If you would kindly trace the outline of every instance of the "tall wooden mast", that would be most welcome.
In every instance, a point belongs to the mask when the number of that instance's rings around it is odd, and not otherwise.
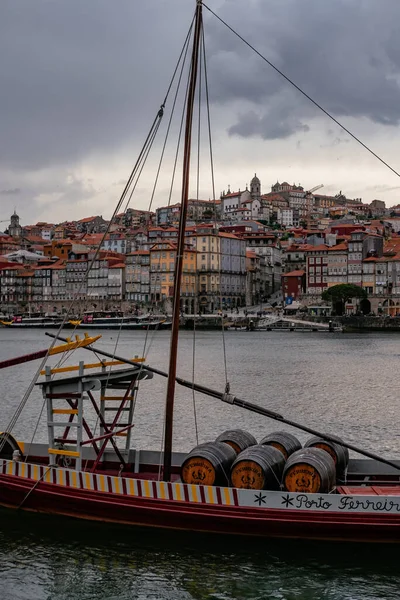
[[[184,251],[185,247],[185,230],[187,215],[191,145],[192,125],[198,66],[199,53],[202,23],[202,0],[197,0],[196,4],[195,23],[188,94],[187,98],[185,132],[182,182],[181,205],[176,262],[175,269],[173,314],[169,364],[167,390],[166,405],[165,428],[164,458],[163,479],[169,482],[171,474],[171,462],[173,427],[173,415],[175,391],[180,313],[180,298]]]

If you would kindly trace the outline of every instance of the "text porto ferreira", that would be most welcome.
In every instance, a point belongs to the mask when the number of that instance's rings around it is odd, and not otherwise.
[[[300,493],[300,494],[279,494],[280,502],[276,496],[273,497],[269,494],[265,493],[261,498],[261,494],[254,495],[254,503],[265,508],[280,508],[330,511],[370,512],[400,513],[400,498],[372,498],[334,495],[332,496],[324,495],[318,496]]]

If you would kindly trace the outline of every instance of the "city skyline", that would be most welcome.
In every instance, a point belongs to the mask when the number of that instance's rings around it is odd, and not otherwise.
[[[76,218],[98,213],[109,219],[112,205],[116,202],[166,88],[186,33],[185,27],[194,9],[194,3],[181,0],[166,4],[158,0],[147,4],[121,1],[118,12],[107,2],[98,2],[95,19],[84,3],[19,2],[5,4],[0,39],[5,57],[0,71],[5,84],[0,106],[4,122],[0,160],[0,194],[3,219],[16,208],[27,215],[27,220],[61,221],[66,207],[73,207]],[[398,178],[289,87],[284,80],[258,59],[205,10],[206,44],[209,57],[209,81],[217,195],[230,184],[234,190],[248,183],[249,173],[257,172],[264,186],[285,179],[309,188],[324,182],[327,195],[346,190],[347,197],[362,197],[367,203],[378,197],[391,206],[400,202]],[[210,6],[248,40],[396,169],[398,127],[400,115],[398,85],[400,46],[395,28],[400,14],[400,6],[395,1],[387,0],[384,12],[376,4],[338,0],[325,5],[313,0],[300,4],[290,0],[279,6],[255,0],[249,6],[238,1],[215,0]],[[147,209],[160,150],[160,140],[139,185],[132,207]],[[170,176],[162,174],[153,207],[163,205],[168,197]],[[199,197],[207,199],[213,195],[204,156]],[[196,182],[193,176],[190,194],[195,197]],[[179,201],[179,177],[173,200]],[[166,173],[173,159],[166,160]],[[177,34],[171,44],[171,30]],[[146,43],[150,31],[152,43]]]

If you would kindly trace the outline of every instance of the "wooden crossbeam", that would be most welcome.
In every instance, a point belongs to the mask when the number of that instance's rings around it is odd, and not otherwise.
[[[84,364],[83,369],[103,368],[101,367],[116,366],[126,364],[126,363],[122,361],[115,360],[113,361],[103,361],[101,362]],[[51,374],[63,373],[70,372],[79,371],[80,368],[79,365],[72,365],[70,366],[62,367],[51,369]],[[141,357],[135,357],[130,360],[136,363],[141,363],[145,361],[145,358]],[[41,375],[46,375],[46,370],[41,371]]]
[[[70,457],[79,458],[80,454],[78,451],[67,450],[63,450],[59,449],[49,448],[48,451],[49,454],[56,455],[68,456]]]
[[[125,396],[102,396],[101,395],[100,400],[105,401],[120,401],[125,400]],[[133,397],[128,397],[127,400],[133,400]]]
[[[77,415],[78,413],[78,409],[53,409],[52,412],[53,414],[72,415]]]

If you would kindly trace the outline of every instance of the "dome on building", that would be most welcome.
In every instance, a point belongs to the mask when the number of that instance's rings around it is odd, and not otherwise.
[[[255,175],[251,181],[251,185],[254,184],[260,184],[260,181],[255,172]]]

